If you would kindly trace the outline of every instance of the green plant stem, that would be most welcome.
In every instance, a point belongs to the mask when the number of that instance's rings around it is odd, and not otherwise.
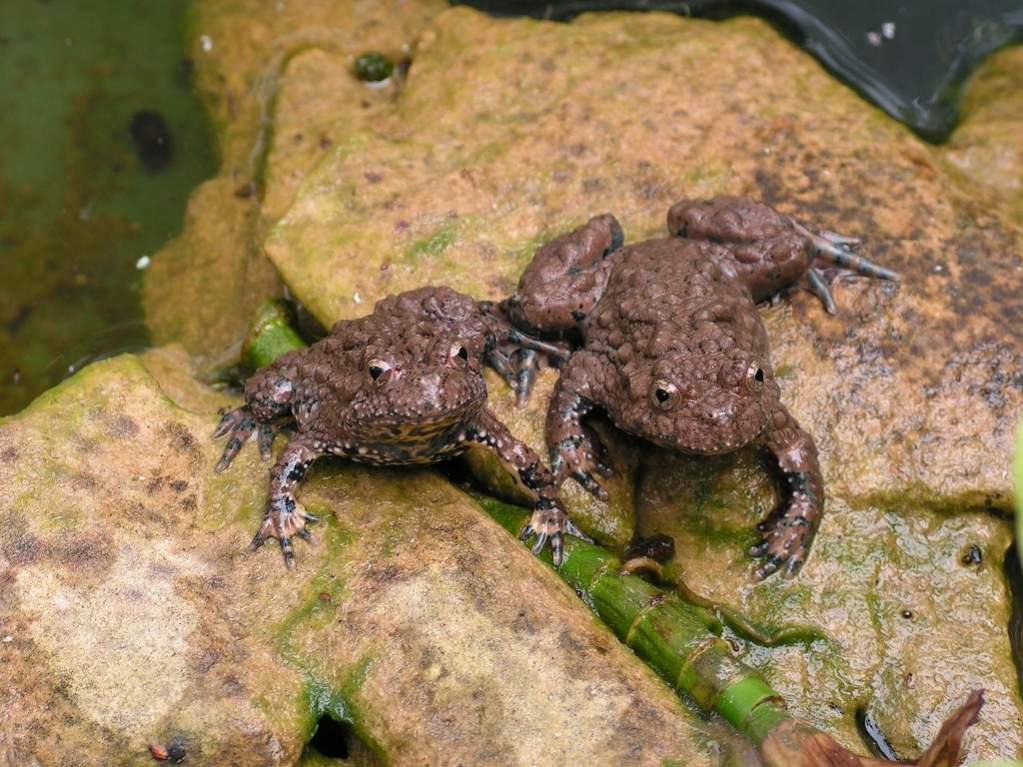
[[[662,590],[637,576],[623,573],[621,560],[601,547],[573,538],[567,538],[562,566],[555,572],[565,580],[627,646],[646,662],[677,690],[689,696],[703,709],[716,711],[757,747],[780,722],[790,718],[781,696],[768,685],[758,672],[735,658],[726,642],[718,636],[722,626],[710,611],[682,600],[674,593]],[[479,503],[501,526],[516,535],[524,524],[526,515],[521,509],[481,496]],[[550,553],[546,550],[541,557],[550,564]]]
[[[242,347],[242,362],[249,368],[256,369],[268,365],[287,352],[304,348],[306,345],[292,326],[290,313],[283,301],[276,299],[265,302],[259,309],[254,324]]]

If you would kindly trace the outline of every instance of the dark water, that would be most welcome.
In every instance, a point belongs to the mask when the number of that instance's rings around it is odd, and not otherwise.
[[[146,346],[139,295],[147,260],[178,231],[189,191],[215,171],[215,160],[202,112],[190,88],[191,63],[184,58],[185,0],[119,0],[115,2],[59,2],[55,0],[0,0],[0,415],[17,411],[39,393],[95,357]],[[565,1],[475,0],[471,4],[491,12],[565,18],[593,9],[658,7],[713,18],[748,11],[764,15],[888,111],[930,138],[942,138],[954,124],[956,91],[966,72],[989,51],[1019,37],[1023,24],[1023,0],[934,0],[906,2],[823,0],[695,0],[686,3],[657,0],[571,0]]]
[[[144,347],[148,341],[138,297],[147,259],[179,230],[189,191],[216,169],[203,114],[190,88],[190,66],[183,53],[185,3],[178,0],[120,0],[116,2],[43,2],[39,0],[1,0],[0,9],[0,415],[16,411],[37,394],[97,355]]]

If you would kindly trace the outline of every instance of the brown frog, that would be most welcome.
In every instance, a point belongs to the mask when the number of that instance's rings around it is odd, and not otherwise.
[[[784,566],[785,577],[794,576],[806,558],[821,515],[824,493],[815,444],[781,403],[769,358],[768,338],[755,306],[806,276],[810,288],[833,314],[836,308],[820,265],[831,265],[866,276],[896,281],[899,276],[851,252],[857,241],[827,232],[813,232],[793,219],[748,198],[720,197],[707,201],[682,201],[668,213],[669,236],[623,247],[623,229],[612,215],[603,215],[543,246],[524,272],[515,295],[500,304],[500,311],[522,330],[550,337],[575,337],[583,342],[563,369],[549,405],[545,432],[558,484],[570,475],[599,498],[607,496],[594,474],[608,474],[600,444],[581,419],[601,407],[617,427],[662,446],[693,454],[711,455],[729,452],[754,442],[773,453],[785,478],[784,499],[779,509],[757,527],[763,538],[749,553],[764,560],[753,572],[758,581]]]
[[[231,435],[216,470],[225,470],[246,441],[255,434],[263,457],[269,459],[275,428],[292,427],[297,432],[281,452],[271,472],[269,499],[264,519],[250,546],[255,550],[270,537],[279,540],[288,567],[294,566],[293,536],[308,538],[306,523],[318,521],[296,501],[295,492],[311,463],[326,453],[376,465],[420,465],[446,460],[477,444],[492,449],[536,496],[532,518],[521,533],[524,540],[535,534],[534,553],[550,542],[555,564],[561,563],[564,533],[584,537],[567,516],[558,499],[554,477],[531,449],[516,438],[486,407],[487,392],[480,367],[486,362],[509,375],[508,350],[557,351],[544,343],[533,341],[481,308],[472,298],[443,287],[428,287],[384,298],[367,317],[337,323],[329,335],[306,349],[290,352],[248,379],[245,390],[247,404],[224,414],[213,436]]]

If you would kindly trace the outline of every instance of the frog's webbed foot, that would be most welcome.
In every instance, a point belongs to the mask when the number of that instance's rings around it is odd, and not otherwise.
[[[232,410],[221,410],[221,419],[213,434],[213,438],[217,439],[230,433],[231,436],[220,459],[216,465],[215,471],[222,472],[228,467],[243,446],[255,432],[261,456],[265,460],[270,458],[275,428],[273,423],[259,423],[246,405]]]
[[[749,552],[753,557],[762,558],[762,563],[753,570],[753,578],[758,581],[765,578],[782,568],[785,579],[794,577],[806,561],[820,515],[819,509],[812,496],[797,491],[789,502],[756,527],[762,537],[761,542],[751,547]]]
[[[295,566],[295,561],[292,540],[296,535],[307,541],[312,540],[305,523],[314,523],[319,521],[318,517],[309,513],[289,494],[283,494],[271,499],[259,530],[252,540],[249,546],[250,551],[255,551],[268,539],[275,538],[279,541],[283,554],[286,566],[290,569]]]
[[[584,427],[579,433],[565,438],[553,446],[550,452],[551,468],[559,485],[568,477],[575,479],[583,488],[602,501],[608,501],[608,493],[594,475],[608,477],[612,475],[613,471],[608,464],[606,450],[602,442],[588,429]]]
[[[561,504],[542,497],[535,506],[530,521],[525,525],[520,534],[520,540],[526,541],[532,536],[536,536],[532,548],[533,553],[539,555],[546,544],[550,545],[554,565],[559,568],[563,560],[563,536],[569,534],[588,542],[592,543],[592,539],[587,536],[572,523]]]
[[[857,238],[853,238],[826,231],[816,233],[794,221],[793,225],[798,233],[806,238],[813,250],[813,262],[838,267],[840,276],[844,274],[851,274],[898,282],[901,278],[899,273],[881,266],[853,252],[860,242]],[[811,265],[807,275],[811,291],[818,296],[829,313],[835,314],[837,309],[831,295],[828,282],[819,266]]]

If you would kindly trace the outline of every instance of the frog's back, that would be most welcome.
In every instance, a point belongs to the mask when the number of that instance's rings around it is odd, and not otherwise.
[[[731,346],[757,353],[767,350],[767,339],[749,291],[730,274],[717,252],[722,247],[713,243],[668,237],[647,241],[623,248],[609,257],[614,261],[605,291],[584,327],[587,348],[597,352],[620,352],[624,348],[627,356],[637,352],[654,357],[670,350],[690,349],[695,353],[708,353]]]

